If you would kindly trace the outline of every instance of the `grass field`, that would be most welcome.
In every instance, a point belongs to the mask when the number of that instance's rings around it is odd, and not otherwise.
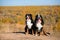
[[[20,31],[21,30],[23,30],[24,26],[23,27],[19,26],[15,26],[18,25],[25,25],[25,14],[30,13],[32,14],[34,20],[36,14],[38,13],[42,15],[44,20],[45,25],[46,27],[50,27],[51,28],[52,26],[52,30],[56,31],[60,31],[60,6],[0,6],[0,25],[0,32],[3,32],[6,30],[6,32],[9,28],[9,26],[12,31],[16,30]],[[5,30],[4,31],[1,31],[1,30]],[[6,24],[6,25],[5,26],[5,24]],[[11,25],[12,25],[12,26],[11,27]],[[18,29],[16,29],[16,28],[17,28]]]

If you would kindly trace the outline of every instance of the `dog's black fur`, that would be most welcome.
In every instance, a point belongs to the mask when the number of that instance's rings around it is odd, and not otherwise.
[[[42,15],[38,15],[38,13],[35,17],[34,25],[33,30],[34,36],[36,33],[36,31],[39,37],[40,33],[41,31],[42,33],[43,27],[41,28],[39,32],[38,31],[38,27],[37,29],[36,24],[39,18],[40,19],[41,17],[41,25],[43,26],[44,25],[44,21],[43,20]],[[38,16],[39,16],[39,17],[38,18]]]
[[[25,21],[26,26],[25,27],[25,34],[26,34],[28,30],[28,34],[32,34],[32,29],[33,25],[32,25],[30,30],[28,27],[27,22],[28,17],[27,19],[27,15],[31,21],[32,24],[33,24],[32,14],[26,14],[25,17],[26,20]]]

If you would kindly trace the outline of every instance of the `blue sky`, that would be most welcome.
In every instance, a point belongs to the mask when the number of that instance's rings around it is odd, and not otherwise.
[[[60,0],[0,0],[0,6],[39,6],[44,5],[42,6],[47,5],[60,5]]]

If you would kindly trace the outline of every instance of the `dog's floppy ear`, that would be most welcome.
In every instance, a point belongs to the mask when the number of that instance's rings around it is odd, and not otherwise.
[[[26,14],[25,17],[27,20],[27,15],[29,14]]]
[[[40,15],[41,19],[43,19],[42,16],[43,15]]]
[[[38,18],[38,13],[35,17],[35,20],[39,19]]]
[[[26,14],[25,16],[26,18],[28,14]]]
[[[41,24],[44,25],[44,21],[42,15],[40,15],[42,22]]]

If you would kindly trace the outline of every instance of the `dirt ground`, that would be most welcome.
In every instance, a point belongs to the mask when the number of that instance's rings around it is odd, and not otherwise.
[[[21,25],[16,25],[16,26],[15,25],[10,26],[10,24],[6,26],[6,24],[3,26],[2,32],[0,32],[0,40],[60,40],[60,32],[54,32],[54,33],[51,32],[51,34],[47,36],[46,36],[42,34],[40,36],[29,35],[28,33],[27,35],[24,34],[24,31],[22,29],[24,29],[24,26]],[[20,31],[22,30],[22,32],[19,32],[18,28],[20,29]],[[17,31],[16,33],[15,31]],[[16,28],[15,27],[16,27]],[[20,28],[19,27],[20,27]],[[1,30],[0,31],[1,31]],[[11,32],[10,31],[11,31]]]
[[[25,35],[24,33],[20,33],[16,32],[18,33],[0,33],[0,40],[59,40],[60,38],[60,36],[56,36],[51,34],[48,36],[42,35],[38,36],[30,35],[29,34]]]

